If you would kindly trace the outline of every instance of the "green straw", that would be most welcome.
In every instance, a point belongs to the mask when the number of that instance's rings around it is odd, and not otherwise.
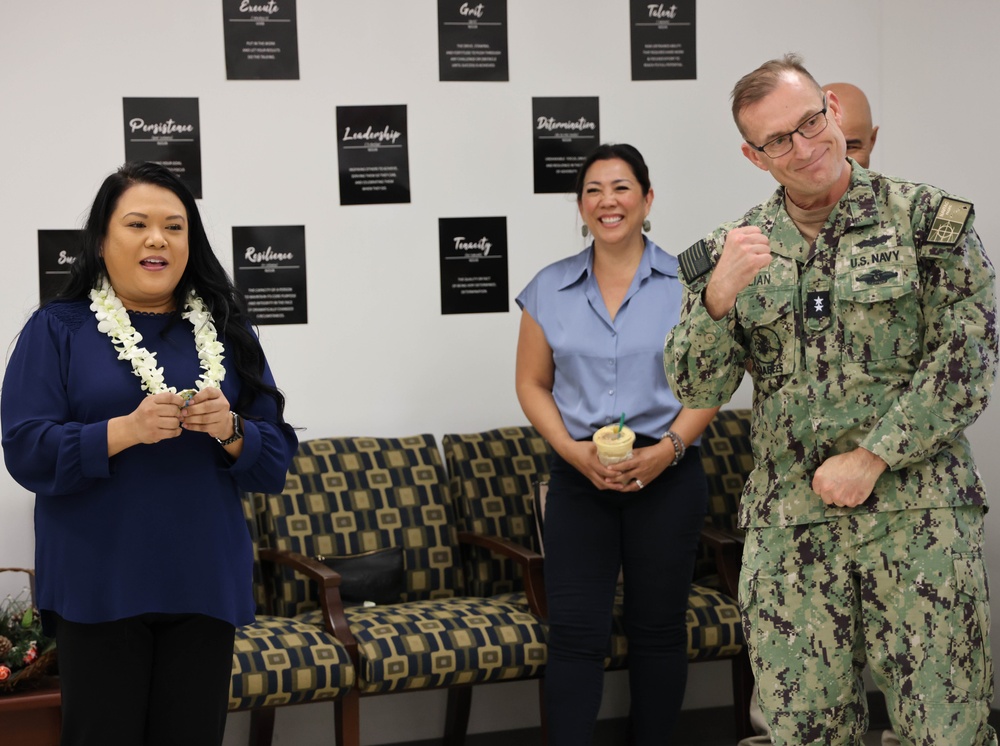
[[[617,431],[616,432],[620,433],[624,425],[625,417],[625,412],[622,412],[620,420]]]

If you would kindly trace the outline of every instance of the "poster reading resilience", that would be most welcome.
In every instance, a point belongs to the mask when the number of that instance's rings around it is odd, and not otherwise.
[[[81,244],[83,231],[70,229],[38,230],[39,303],[51,300],[66,283],[72,266]]]
[[[439,77],[441,81],[509,81],[508,62],[507,0],[483,0],[479,2],[468,2],[461,0],[438,0],[439,42]]]
[[[200,148],[199,108],[197,98],[123,98],[126,160],[157,162],[172,171],[191,191],[196,199],[202,198],[202,174]]]
[[[678,0],[668,3],[653,3],[646,0],[630,0],[632,80],[667,80],[696,79],[696,49],[695,0]]]
[[[505,312],[509,311],[508,284],[506,217],[470,217],[466,218],[439,218],[439,229],[442,314]]]
[[[306,284],[305,226],[271,226],[237,227],[232,227],[234,280],[245,296],[250,317],[257,325],[303,324],[308,323]]]
[[[337,107],[337,139],[341,205],[397,203],[410,203],[410,191],[408,165],[407,111],[405,105]]]
[[[227,76],[229,80],[278,79],[299,80],[296,11],[296,0],[223,0],[224,24],[224,38]]]
[[[561,193],[573,191],[577,172],[589,152],[600,144],[599,125],[599,101],[597,97],[580,97],[576,98],[533,98],[533,111],[534,193]]]

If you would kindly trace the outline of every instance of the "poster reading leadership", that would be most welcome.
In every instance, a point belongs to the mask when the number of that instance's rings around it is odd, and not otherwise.
[[[508,50],[507,0],[482,0],[478,2],[470,2],[463,0],[438,0],[439,44],[439,80],[444,81],[509,81]]]
[[[232,227],[234,281],[245,295],[248,312],[253,322],[259,325],[304,324],[308,322],[306,283],[305,226],[253,226],[255,227]]]
[[[533,116],[534,193],[561,193],[573,191],[577,172],[590,151],[600,144],[599,123],[599,101],[597,97],[570,97],[566,98],[533,98],[532,110]]]
[[[296,0],[223,0],[224,24],[224,37],[227,80],[299,79],[299,68],[296,11]]]
[[[507,235],[506,217],[470,217],[466,218],[439,218],[439,231],[442,314],[507,312],[509,308],[508,287]]]
[[[78,229],[59,229],[49,230],[39,229],[38,236],[39,300],[41,305],[54,298],[67,282],[71,269],[82,243],[83,232]]]
[[[695,0],[679,0],[667,3],[654,3],[647,0],[630,0],[632,80],[667,80],[696,79],[696,45]]]
[[[178,177],[199,200],[202,196],[202,171],[200,149],[199,107],[197,98],[123,98],[126,161],[155,161],[166,167]]]
[[[381,106],[338,106],[336,110],[338,159],[341,205],[400,203],[410,203],[410,188],[408,166],[407,110],[405,105],[385,105]]]

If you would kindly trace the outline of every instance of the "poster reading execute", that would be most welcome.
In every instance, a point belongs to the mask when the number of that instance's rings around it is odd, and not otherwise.
[[[224,37],[227,79],[232,80],[299,79],[299,68],[296,11],[296,0],[223,0],[224,24]]]

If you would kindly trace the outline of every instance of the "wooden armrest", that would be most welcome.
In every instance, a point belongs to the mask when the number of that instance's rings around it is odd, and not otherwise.
[[[319,586],[319,595],[325,629],[343,643],[347,649],[353,662],[358,665],[357,643],[350,631],[339,590],[341,575],[316,559],[288,550],[261,548],[259,553],[261,561],[286,566],[304,575]]]
[[[701,538],[704,544],[711,549],[724,591],[735,601],[738,597],[738,583],[741,566],[744,541],[742,535],[706,526],[701,529]]]
[[[547,619],[547,605],[543,572],[544,558],[534,551],[503,537],[489,536],[471,532],[459,532],[458,536],[460,543],[477,546],[499,554],[514,561],[522,568],[527,598],[531,612],[543,619]]]

